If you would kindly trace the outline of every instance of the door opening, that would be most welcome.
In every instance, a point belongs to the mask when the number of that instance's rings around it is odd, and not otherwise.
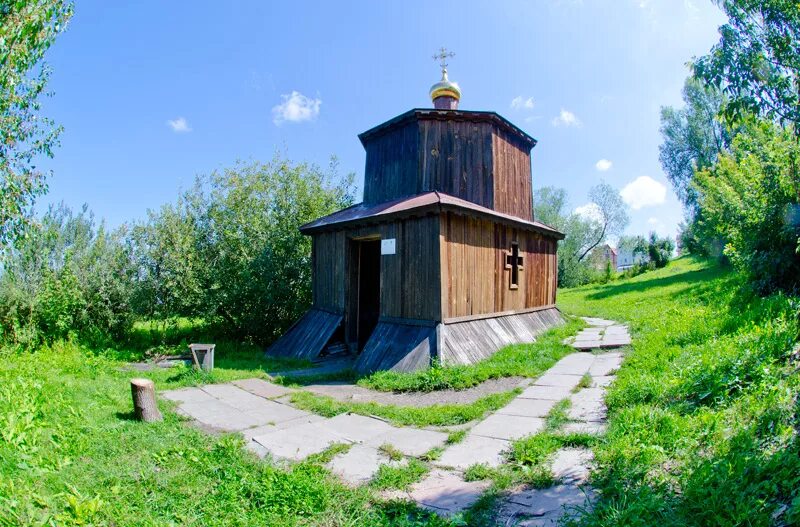
[[[355,241],[357,258],[357,303],[355,319],[358,352],[362,351],[367,341],[378,323],[380,308],[380,266],[381,262],[380,247],[380,239],[372,240]]]

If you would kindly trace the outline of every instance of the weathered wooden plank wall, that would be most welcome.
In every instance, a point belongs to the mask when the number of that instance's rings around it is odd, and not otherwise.
[[[433,119],[421,119],[408,122],[371,139],[365,145],[366,157],[364,202],[370,204],[379,203],[435,190],[458,197],[500,212],[532,221],[532,207],[530,153],[529,146],[514,134],[491,122]]]
[[[412,121],[389,133],[375,138],[366,145],[366,156],[364,198],[364,203],[379,203],[392,200],[399,197],[417,194],[423,191],[419,179],[419,136],[418,125],[416,121]]]
[[[534,232],[468,216],[447,212],[440,215],[440,253],[442,286],[441,295],[442,315],[444,319],[522,310],[554,304],[556,288],[556,241]],[[510,271],[505,268],[506,257],[513,241],[518,241],[524,269],[519,272],[518,289],[510,289]]]
[[[531,312],[453,323],[442,324],[439,329],[438,355],[442,363],[446,365],[471,364],[489,357],[503,347],[508,345],[533,342],[537,336],[550,328],[565,323],[557,308],[553,307]]]
[[[494,210],[531,221],[533,220],[531,166],[530,155],[526,148],[517,137],[501,129],[495,128],[493,139],[494,206]]]
[[[420,187],[423,191],[437,190],[478,204],[489,208],[493,208],[494,196],[492,152],[492,124],[444,120],[421,120],[419,124],[420,157],[419,161]]]
[[[385,322],[380,322],[373,332],[364,349],[357,359],[354,369],[360,373],[368,373],[380,370],[386,370],[406,372],[424,369],[430,366],[431,358],[436,352],[436,328],[432,326],[417,326]]]
[[[312,308],[308,311],[280,338],[267,350],[268,355],[288,357],[311,360],[317,357],[342,321],[342,315]]]
[[[355,278],[346,274],[351,258],[349,240],[374,236],[383,239],[394,238],[396,242],[396,254],[381,256],[381,317],[422,319],[435,321],[441,318],[439,279],[440,266],[439,257],[439,218],[435,214],[370,226],[365,226],[338,231],[317,233],[313,235],[312,258],[314,269],[312,286],[314,307],[340,313],[344,313],[350,284]]]

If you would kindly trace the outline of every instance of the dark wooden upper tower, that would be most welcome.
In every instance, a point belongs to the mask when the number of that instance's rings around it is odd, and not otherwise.
[[[537,144],[534,139],[494,112],[414,109],[359,135],[366,152],[364,204],[374,204],[431,191],[437,191],[469,201],[490,209],[531,221],[533,220],[530,150]]]

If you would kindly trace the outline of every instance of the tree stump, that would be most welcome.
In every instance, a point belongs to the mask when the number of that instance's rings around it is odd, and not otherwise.
[[[156,401],[154,384],[152,380],[141,378],[131,379],[131,390],[135,416],[137,420],[146,422],[161,421],[163,418],[158,408]]]

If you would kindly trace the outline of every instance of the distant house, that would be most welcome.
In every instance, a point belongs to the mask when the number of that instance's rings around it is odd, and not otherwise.
[[[618,272],[627,270],[638,264],[647,263],[649,260],[648,256],[640,252],[634,252],[632,249],[620,247],[617,251],[617,258],[616,260],[617,264],[616,268]]]
[[[596,270],[603,271],[607,268],[609,261],[611,265],[611,269],[617,269],[618,256],[617,251],[608,244],[604,244],[604,245],[596,247],[592,250],[590,257],[590,261]]]

